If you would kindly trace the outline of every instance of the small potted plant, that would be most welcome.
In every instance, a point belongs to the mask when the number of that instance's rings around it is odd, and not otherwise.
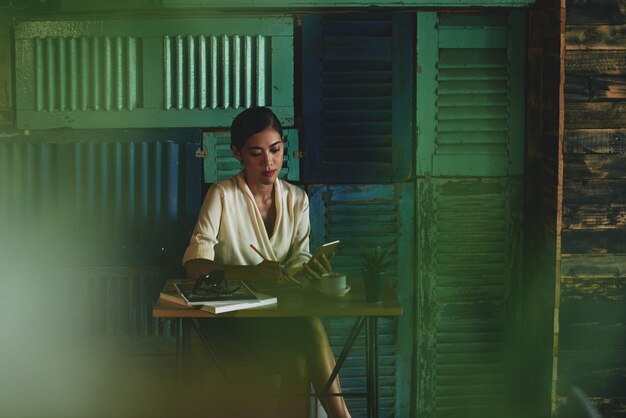
[[[386,274],[388,268],[393,264],[389,257],[390,251],[384,249],[379,245],[372,250],[368,252],[362,252],[361,255],[363,262],[363,276],[366,301],[371,302],[380,302],[382,299],[383,280]]]

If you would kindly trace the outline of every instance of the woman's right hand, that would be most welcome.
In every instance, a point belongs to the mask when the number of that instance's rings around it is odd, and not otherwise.
[[[306,263],[303,266],[304,271],[311,277],[316,279],[320,279],[323,274],[332,272],[332,267],[328,258],[322,253],[321,256],[312,258]]]
[[[280,263],[276,261],[265,260],[255,266],[254,276],[253,280],[262,283],[270,283],[274,284],[279,282],[281,279],[281,267]]]

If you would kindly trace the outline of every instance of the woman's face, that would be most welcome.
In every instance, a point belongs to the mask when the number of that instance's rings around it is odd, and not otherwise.
[[[282,167],[284,151],[284,145],[282,139],[277,131],[272,128],[268,128],[249,137],[240,150],[233,148],[233,156],[243,163],[246,176],[247,183],[269,185],[274,183]]]

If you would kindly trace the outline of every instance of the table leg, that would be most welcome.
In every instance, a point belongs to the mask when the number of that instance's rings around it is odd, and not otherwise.
[[[367,395],[367,416],[370,418],[377,418],[379,413],[379,407],[378,403],[379,399],[378,394],[378,354],[377,350],[378,344],[377,316],[367,316],[366,339],[366,345]]]
[[[190,327],[189,320],[181,317],[179,320],[179,328],[177,331],[176,343],[177,349],[177,359],[179,383],[183,382],[185,374],[187,371],[187,362],[189,357],[190,343]]]
[[[208,350],[210,355],[215,362],[215,363],[223,377],[226,382],[229,383],[229,379],[223,366],[223,363],[220,357],[217,349],[211,340],[209,336],[207,336],[201,328],[200,324],[198,319],[194,318],[192,324],[196,332],[204,347]]]
[[[351,350],[356,339],[362,328],[364,321],[364,316],[359,316],[356,321],[343,347],[339,357],[336,362],[333,370],[323,390],[323,395],[326,395],[330,387],[335,379],[345,360],[347,356]]]

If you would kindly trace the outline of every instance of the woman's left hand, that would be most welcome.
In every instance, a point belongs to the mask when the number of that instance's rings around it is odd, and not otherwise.
[[[303,266],[304,271],[310,276],[319,280],[323,274],[332,272],[332,267],[328,258],[323,254],[319,257],[313,257],[305,264]]]
[[[273,261],[267,260],[263,260],[262,262],[255,266],[255,281],[266,283],[276,283],[280,282],[282,274],[280,263]]]

